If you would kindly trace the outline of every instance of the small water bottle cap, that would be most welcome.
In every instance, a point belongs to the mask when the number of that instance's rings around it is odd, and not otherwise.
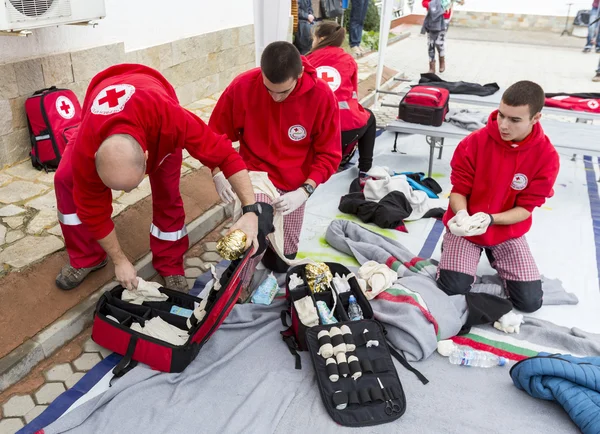
[[[356,299],[354,295],[350,295],[349,298],[349,303],[356,302]]]
[[[498,366],[505,366],[507,362],[506,358],[502,357],[499,357]]]

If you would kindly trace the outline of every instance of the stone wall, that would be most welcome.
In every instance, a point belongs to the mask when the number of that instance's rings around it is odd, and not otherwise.
[[[30,150],[30,145],[24,106],[25,99],[35,91],[47,87],[54,86],[72,89],[82,103],[91,78],[100,71],[112,65],[124,62],[145,64],[162,72],[175,88],[182,105],[187,105],[224,89],[236,75],[255,66],[254,27],[250,25],[200,35],[145,49],[126,53],[122,43],[80,51],[53,55],[0,65],[0,168],[13,164],[27,158]]]
[[[472,12],[468,11],[454,10],[452,20],[452,25],[454,26],[511,30],[528,30],[552,32],[560,33],[564,30],[566,18],[565,16],[550,16],[506,13],[486,12]],[[569,18],[570,26],[571,29],[573,18]]]

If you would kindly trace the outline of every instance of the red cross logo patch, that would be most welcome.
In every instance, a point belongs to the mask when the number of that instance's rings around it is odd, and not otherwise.
[[[330,86],[331,90],[335,92],[339,88],[341,84],[341,76],[339,72],[335,68],[328,66],[321,66],[316,69],[317,71],[317,76],[326,82]]]
[[[112,85],[105,88],[98,93],[94,100],[91,109],[91,113],[99,115],[109,115],[120,112],[124,109],[125,105],[135,92],[135,87],[128,84],[121,84],[119,85]]]
[[[290,127],[288,131],[288,135],[291,140],[295,141],[299,141],[304,139],[307,135],[306,129],[303,126],[299,125],[295,125],[291,127]]]
[[[71,100],[64,96],[59,96],[57,99],[55,104],[58,114],[65,119],[70,119],[74,117],[75,113],[75,108]]]

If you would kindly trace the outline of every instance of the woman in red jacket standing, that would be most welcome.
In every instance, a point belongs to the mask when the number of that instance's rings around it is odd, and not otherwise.
[[[374,147],[376,135],[376,122],[375,117],[371,111],[362,107],[358,101],[358,67],[353,57],[341,48],[345,35],[345,29],[333,21],[324,21],[315,28],[312,51],[307,55],[308,60],[316,68],[318,77],[327,82],[337,98],[340,110],[342,158],[341,167],[350,161],[357,147],[359,152],[359,161],[358,165],[361,175],[370,170],[372,164]]]

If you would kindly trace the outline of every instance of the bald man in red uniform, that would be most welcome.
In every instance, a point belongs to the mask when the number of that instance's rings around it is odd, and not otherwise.
[[[116,279],[128,289],[137,285],[136,271],[121,249],[111,220],[112,206],[112,190],[130,191],[137,187],[148,173],[152,190],[153,218],[150,230],[150,242],[154,267],[165,280],[165,286],[178,290],[187,291],[187,284],[184,277],[183,256],[189,245],[185,223],[185,215],[179,187],[183,148],[211,169],[219,167],[230,181],[244,205],[252,205],[256,202],[244,162],[227,138],[216,134],[199,118],[180,106],[174,89],[160,73],[143,65],[122,64],[105,69],[92,79],[84,101],[82,122],[75,137],[66,148],[55,178],[58,214],[70,262],[57,276],[56,283],[61,289],[69,290],[79,285],[89,273],[106,265],[109,255],[115,266]],[[248,244],[255,242],[257,233],[257,214],[247,213],[232,227],[242,229],[248,236]]]

